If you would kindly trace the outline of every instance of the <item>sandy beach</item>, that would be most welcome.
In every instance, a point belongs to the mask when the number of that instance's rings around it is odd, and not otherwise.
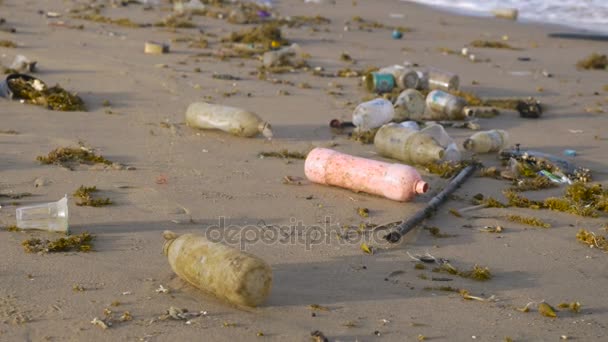
[[[62,112],[0,98],[0,227],[15,224],[15,207],[70,197],[70,232],[95,234],[93,252],[26,253],[20,242],[32,237],[55,238],[55,233],[0,231],[0,341],[251,341],[311,341],[311,332],[320,331],[331,341],[556,341],[564,337],[577,341],[605,340],[608,317],[606,252],[581,244],[575,237],[581,227],[606,237],[606,213],[593,218],[552,211],[517,208],[484,208],[456,217],[449,210],[470,207],[473,196],[479,193],[505,201],[502,191],[511,185],[510,181],[474,176],[422,226],[438,226],[447,237],[440,238],[419,227],[395,247],[380,243],[382,232],[374,232],[370,242],[379,244],[373,256],[361,252],[361,235],[348,242],[338,237],[344,226],[374,225],[404,220],[422,207],[450,181],[418,168],[431,190],[408,204],[305,181],[303,159],[259,158],[259,152],[284,150],[306,152],[315,147],[327,147],[358,156],[386,161],[373,148],[333,132],[327,125],[332,118],[349,121],[357,104],[370,97],[358,77],[318,77],[310,69],[258,77],[258,58],[218,58],[213,55],[226,44],[220,41],[232,32],[254,27],[196,15],[190,16],[194,28],[130,27],[75,18],[68,10],[88,4],[106,4],[98,13],[112,19],[128,18],[134,23],[153,24],[172,14],[173,6],[165,1],[150,8],[134,3],[113,7],[110,1],[30,1],[0,0],[0,15],[17,33],[0,32],[0,39],[16,42],[15,48],[0,47],[0,63],[7,67],[19,53],[39,63],[36,77],[79,94],[88,111]],[[321,67],[326,74],[346,68],[361,70],[410,62],[458,73],[462,89],[484,97],[539,99],[546,109],[540,119],[523,119],[513,110],[478,122],[482,129],[505,129],[510,135],[512,144],[560,156],[566,148],[576,150],[573,162],[592,171],[593,182],[608,186],[608,73],[604,70],[578,70],[575,64],[592,53],[608,53],[606,42],[548,38],[548,32],[576,32],[569,28],[496,19],[460,16],[397,0],[339,1],[335,4],[313,4],[295,0],[280,0],[272,10],[283,16],[325,16],[331,23],[280,28],[285,39],[302,47],[311,68]],[[222,241],[267,260],[273,270],[273,289],[265,305],[252,309],[236,308],[196,290],[175,275],[162,252],[164,229],[179,233],[223,232]],[[196,100],[246,108],[273,124],[274,139],[242,138],[219,132],[192,129],[183,122],[187,106]],[[112,161],[127,166],[120,170],[84,166],[72,171],[56,165],[42,165],[35,159],[59,147],[78,147],[81,143]],[[412,256],[429,253],[465,270],[477,265],[490,268],[493,278],[483,282],[417,268]],[[97,208],[76,205],[72,193],[82,185],[95,187],[114,204]],[[542,317],[534,304],[527,313],[516,309],[543,301],[552,304],[581,302],[580,313],[560,308],[556,318]],[[477,39],[505,42],[518,49],[471,48],[481,62],[472,62],[459,54],[462,47]],[[171,306],[205,314],[189,321],[159,319]],[[510,214],[536,217],[552,225],[548,230],[505,221]],[[151,40],[170,44],[169,54],[144,54],[144,42]],[[565,186],[522,194],[536,200],[563,195]],[[95,317],[103,318],[106,308],[117,321],[106,330],[90,323]],[[459,145],[474,132],[466,129],[446,128]],[[442,285],[464,290],[487,301],[465,300],[459,292],[441,290]],[[485,166],[500,166],[496,153],[479,157]],[[355,16],[383,25],[360,30]],[[409,28],[400,41],[391,38],[391,27]],[[480,228],[499,225],[505,228],[501,234],[483,233]],[[301,184],[285,184],[285,176],[302,177]],[[203,37],[209,44],[203,49],[189,43]],[[369,218],[359,217],[357,208],[369,208]],[[57,19],[42,15],[50,11],[62,14]],[[235,76],[233,80],[218,79],[214,74]],[[133,320],[118,321],[127,310]],[[448,277],[451,281],[432,281],[433,277]],[[340,60],[346,52],[355,62]]]

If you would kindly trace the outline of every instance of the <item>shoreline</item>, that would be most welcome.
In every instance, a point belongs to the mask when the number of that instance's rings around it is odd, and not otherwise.
[[[608,28],[601,30],[599,26],[605,27],[607,25],[593,24],[584,24],[569,23],[569,24],[550,21],[535,20],[528,18],[521,18],[521,15],[517,20],[512,22],[523,24],[547,26],[548,28],[555,27],[569,33],[583,33],[599,35],[608,35]],[[418,2],[412,2],[404,0],[396,0],[401,3],[408,4],[413,4],[429,8],[441,12],[462,16],[480,18],[494,18],[494,15],[489,11],[478,11],[470,9],[422,3]]]

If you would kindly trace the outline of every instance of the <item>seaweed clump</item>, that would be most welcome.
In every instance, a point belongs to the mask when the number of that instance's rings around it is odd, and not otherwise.
[[[144,26],[144,25],[134,22],[127,18],[123,18],[115,19],[98,14],[85,14],[83,15],[79,15],[73,16],[74,19],[78,19],[96,22],[101,23],[116,25],[124,27],[136,28]]]
[[[471,47],[484,48],[506,49],[513,50],[517,50],[517,49],[506,43],[498,41],[479,40],[475,40],[470,43]]]
[[[521,192],[538,190],[557,187],[557,185],[548,178],[543,176],[536,175],[532,178],[526,178],[515,180],[513,182],[513,186],[509,190],[517,192]]]
[[[463,271],[459,270],[447,262],[442,263],[440,267],[433,269],[433,272],[442,272],[478,281],[486,281],[491,279],[492,275],[488,267],[484,267],[476,265],[470,270]]]
[[[430,173],[439,175],[442,178],[450,178],[454,176],[467,166],[468,166],[468,162],[455,162],[445,161],[443,162],[430,163],[424,165],[425,170]]]
[[[154,26],[158,27],[179,28],[195,28],[197,27],[192,21],[185,19],[182,18],[182,15],[176,14],[167,17],[161,21],[154,24]]]
[[[594,233],[589,231],[585,229],[580,229],[576,235],[576,239],[580,242],[585,244],[593,248],[598,248],[605,251],[608,251],[608,241],[605,236],[599,236]]]
[[[86,187],[82,185],[74,192],[73,196],[81,200],[75,203],[78,206],[86,206],[97,207],[106,206],[112,204],[112,201],[108,198],[94,198],[92,194],[98,192],[97,186],[90,187]]]
[[[261,158],[272,157],[286,159],[305,159],[308,153],[296,152],[291,152],[286,149],[282,149],[284,150],[268,152],[263,152],[259,153],[258,157]]]
[[[522,224],[538,227],[546,228],[550,228],[551,226],[550,224],[543,221],[537,218],[531,217],[527,217],[516,215],[508,215],[507,218],[509,221]]]
[[[95,154],[94,152],[82,147],[78,148],[64,147],[60,147],[52,151],[46,156],[39,156],[36,158],[40,163],[48,165],[59,165],[73,170],[74,164],[86,164],[84,165],[103,164],[110,165],[113,163],[102,156]]]
[[[17,46],[17,44],[12,41],[8,40],[0,40],[0,47],[11,48],[16,48]]]
[[[255,44],[261,44],[268,50],[278,43],[280,46],[288,44],[288,41],[282,37],[281,31],[278,25],[276,24],[269,23],[238,32],[234,32],[228,37],[223,40],[236,43]]]
[[[586,58],[581,60],[577,63],[577,67],[581,69],[590,70],[608,70],[608,59],[607,55],[594,53]]]
[[[22,77],[14,77],[8,79],[9,86],[13,93],[13,97],[24,100],[29,103],[45,107],[52,110],[63,111],[87,111],[82,99],[77,94],[68,92],[59,85],[49,87],[38,79],[29,79]]]
[[[40,239],[36,238],[28,239],[22,242],[22,246],[27,253],[42,253],[65,252],[71,251],[84,252],[88,252],[92,250],[92,242],[95,236],[85,232],[82,234],[59,238],[54,240]]]

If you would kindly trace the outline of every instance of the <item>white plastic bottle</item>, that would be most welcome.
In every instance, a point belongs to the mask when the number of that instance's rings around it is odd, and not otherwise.
[[[376,98],[376,99],[366,102],[360,104],[354,109],[352,121],[359,131],[368,131],[372,129],[377,128],[393,120],[395,113],[392,103],[384,98]]]
[[[202,102],[195,102],[190,105],[186,112],[186,122],[189,126],[201,129],[212,129],[221,130],[237,136],[248,137],[253,137],[260,133],[266,138],[271,139],[273,134],[270,124],[264,121],[254,113],[238,108]]]

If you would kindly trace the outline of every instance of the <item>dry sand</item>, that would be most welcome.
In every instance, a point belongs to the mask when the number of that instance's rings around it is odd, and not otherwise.
[[[15,201],[22,205],[55,200],[83,185],[96,186],[116,204],[101,208],[71,206],[70,229],[75,233],[88,231],[98,236],[92,253],[25,254],[20,244],[30,233],[0,232],[0,341],[135,340],[139,341],[214,340],[308,341],[312,330],[321,330],[331,341],[414,341],[421,335],[436,341],[499,341],[508,336],[516,341],[554,341],[565,335],[579,341],[606,340],[608,301],[603,290],[608,287],[606,254],[578,243],[574,236],[581,226],[597,232],[607,218],[587,219],[554,212],[507,209],[484,209],[456,219],[447,209],[467,207],[476,193],[499,197],[508,182],[473,177],[427,224],[457,236],[438,240],[425,231],[413,232],[406,243],[370,256],[361,252],[358,243],[339,242],[334,232],[342,226],[395,221],[411,215],[440,190],[447,181],[421,171],[433,190],[410,203],[401,203],[340,189],[307,184],[301,186],[283,185],[283,176],[303,176],[303,160],[258,159],[259,151],[284,149],[304,151],[313,146],[328,146],[364,157],[378,158],[372,145],[363,145],[332,134],[326,124],[332,118],[349,119],[354,106],[366,96],[356,78],[322,78],[303,72],[273,76],[296,83],[309,82],[311,89],[262,81],[249,73],[257,69],[259,61],[191,57],[202,50],[172,42],[169,55],[144,55],[143,44],[150,39],[169,42],[174,37],[197,36],[198,29],[131,28],[71,19],[65,10],[80,1],[4,1],[0,5],[0,14],[19,30],[16,34],[0,32],[0,38],[18,42],[17,49],[0,48],[4,66],[19,53],[39,62],[38,78],[81,93],[89,112],[55,112],[6,100],[2,102],[0,129],[19,131],[18,135],[0,134],[0,190],[2,194],[28,192],[34,195],[17,200],[1,199],[0,221],[5,225],[14,223]],[[606,183],[608,113],[586,112],[586,107],[608,107],[605,71],[577,71],[575,62],[593,52],[607,53],[605,43],[550,39],[545,35],[565,28],[457,16],[398,1],[338,1],[339,5],[319,5],[283,0],[276,9],[284,15],[323,15],[333,22],[314,33],[308,28],[283,29],[284,35],[311,55],[310,64],[334,71],[350,65],[338,59],[346,51],[357,61],[356,68],[390,65],[407,60],[460,73],[463,88],[485,96],[538,96],[549,108],[540,120],[525,120],[512,113],[480,121],[483,128],[508,129],[514,143],[560,155],[566,147],[579,151],[576,162],[594,171],[594,180]],[[238,227],[261,224],[286,226],[301,220],[305,226],[320,225],[330,240],[308,248],[295,232],[282,232],[296,242],[252,243],[246,249],[271,263],[275,275],[272,294],[264,306],[250,310],[235,309],[196,291],[175,277],[161,251],[163,230],[204,233],[221,218]],[[210,97],[216,102],[252,109],[274,125],[275,140],[237,138],[222,133],[196,131],[183,125],[187,104]],[[56,166],[40,166],[34,158],[60,146],[75,146],[82,140],[108,158],[137,168],[133,171],[69,171]],[[427,251],[465,269],[477,264],[489,267],[495,277],[486,283],[458,278],[446,283],[421,279],[419,275],[435,276],[435,272],[415,270],[409,255]],[[475,64],[459,56],[440,54],[438,46],[458,50],[473,39],[500,39],[504,34],[519,51],[478,49],[476,54],[492,62]],[[514,310],[530,302],[545,300],[553,305],[579,300],[584,307],[579,314],[561,311],[557,320]],[[127,17],[137,22],[156,22],[168,14],[167,5],[147,11],[134,5],[102,9],[102,14],[115,18]],[[392,40],[390,29],[344,31],[344,22],[355,16],[415,29],[401,40]],[[200,30],[218,35],[210,40],[209,51],[220,47],[219,38],[242,27],[203,17],[192,18]],[[495,218],[506,213],[535,214],[552,224],[551,229],[532,229]],[[134,319],[104,330],[89,323],[95,317],[102,318],[105,307],[119,315],[128,310]],[[171,306],[209,313],[190,322],[156,320]],[[458,294],[424,289],[444,285],[465,289],[480,297],[496,296],[497,302],[464,301]],[[507,229],[500,235],[479,233],[477,228],[498,223]],[[82,30],[48,26],[47,22],[60,20],[85,26]],[[243,77],[240,82],[212,79],[214,71]],[[343,96],[326,95],[330,82],[344,85]],[[38,10],[62,12],[61,19],[46,19]],[[356,207],[369,207],[371,216],[364,220],[356,215]],[[450,133],[461,143],[470,131],[450,129]],[[558,189],[529,194],[536,199],[562,192]],[[330,309],[311,315],[310,304],[320,304]],[[45,176],[51,183],[35,189],[34,179]],[[494,155],[483,158],[488,165],[498,164]],[[160,284],[170,289],[168,294],[154,292]],[[543,68],[554,74],[553,79],[541,76]],[[72,291],[76,283],[86,288],[84,292]],[[235,96],[223,98],[222,94],[238,89]],[[106,114],[105,100],[110,101],[112,114]],[[156,184],[160,176],[166,176],[167,184]],[[516,60],[520,56],[531,57],[529,63]],[[404,14],[404,18],[390,18],[389,13]],[[277,96],[279,90],[288,91],[290,96]],[[520,77],[514,72],[531,72]]]

